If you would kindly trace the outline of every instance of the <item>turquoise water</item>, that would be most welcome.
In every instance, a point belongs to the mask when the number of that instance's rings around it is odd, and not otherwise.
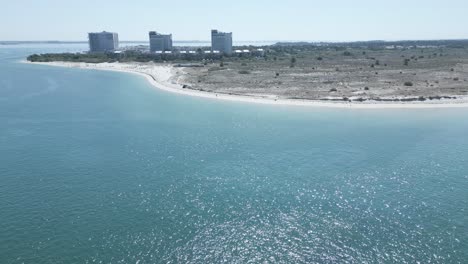
[[[85,49],[79,45],[0,46],[0,263],[346,263],[467,263],[468,256],[468,109],[359,110],[260,105],[220,101],[175,95],[154,89],[142,77],[111,72],[58,68],[16,63],[29,53]]]

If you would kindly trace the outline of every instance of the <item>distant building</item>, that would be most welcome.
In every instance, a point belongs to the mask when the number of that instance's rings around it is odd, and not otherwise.
[[[165,51],[172,51],[173,46],[172,39],[172,34],[166,34],[168,35],[160,34],[154,31],[150,31],[149,34],[150,48],[150,52]]]
[[[213,51],[219,51],[220,53],[231,54],[232,54],[232,33],[228,33],[220,32],[217,30],[212,30],[211,33],[211,40],[212,44],[211,49]]]
[[[89,43],[90,52],[107,52],[116,50],[119,46],[119,42],[118,35],[119,34],[110,32],[102,31],[104,32],[92,33],[88,33]]]

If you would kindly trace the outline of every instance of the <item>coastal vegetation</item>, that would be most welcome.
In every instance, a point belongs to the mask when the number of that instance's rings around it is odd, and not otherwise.
[[[335,101],[344,101],[409,102],[432,101],[468,97],[468,41],[417,43],[423,45],[404,45],[404,43],[381,43],[369,45],[359,45],[353,44],[345,45],[279,44],[265,48],[265,56],[261,58],[251,57],[223,57],[225,65],[223,72],[208,70],[214,63],[208,61],[207,68],[184,68],[183,82],[189,84],[192,89],[239,95],[252,95],[292,99]],[[239,74],[239,71],[250,71],[249,75]]]
[[[191,89],[239,95],[275,96],[279,98],[340,101],[417,101],[451,99],[468,95],[468,40],[458,41],[378,42],[330,43],[280,43],[271,46],[257,47],[235,47],[234,49],[255,51],[260,48],[264,51],[228,55],[212,54],[208,53],[209,48],[204,47],[192,48],[195,53],[185,54],[176,50],[171,54],[152,54],[134,50],[127,50],[120,53],[90,54],[86,53],[36,54],[29,56],[28,60],[36,62],[47,62],[56,61],[98,63],[104,62],[167,63],[184,68],[179,79]],[[190,49],[186,47],[178,50]]]

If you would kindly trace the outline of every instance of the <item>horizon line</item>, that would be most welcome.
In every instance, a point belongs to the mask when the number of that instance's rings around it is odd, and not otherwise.
[[[312,43],[342,43],[365,42],[393,42],[416,41],[453,41],[468,40],[468,38],[443,38],[439,39],[435,38],[429,38],[425,39],[379,39],[357,40],[236,40],[232,42],[286,42],[295,43],[299,42]],[[0,43],[15,43],[13,42],[19,43],[23,42],[24,43],[29,42],[31,43],[36,42],[41,42],[72,43],[88,43],[88,40],[0,40]],[[149,40],[121,40],[118,42],[125,43],[145,43]],[[174,42],[211,42],[211,40],[174,40]]]

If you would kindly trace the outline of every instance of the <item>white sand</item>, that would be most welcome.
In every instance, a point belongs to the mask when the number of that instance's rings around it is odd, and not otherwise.
[[[98,64],[88,63],[58,62],[54,62],[40,63],[36,62],[33,64],[38,64],[63,67],[102,70],[107,70],[132,73],[143,76],[155,87],[162,90],[174,93],[221,100],[246,102],[251,103],[271,104],[280,105],[313,106],[320,107],[355,108],[359,109],[364,108],[434,108],[461,107],[468,107],[468,97],[453,99],[444,99],[431,101],[415,102],[354,102],[350,103],[344,102],[329,102],[308,100],[292,99],[279,99],[272,96],[259,96],[251,95],[247,96],[222,94],[220,93],[199,91],[186,88],[182,88],[183,84],[179,80],[183,72],[183,68],[175,68],[169,65],[165,65],[150,63],[102,63]]]

